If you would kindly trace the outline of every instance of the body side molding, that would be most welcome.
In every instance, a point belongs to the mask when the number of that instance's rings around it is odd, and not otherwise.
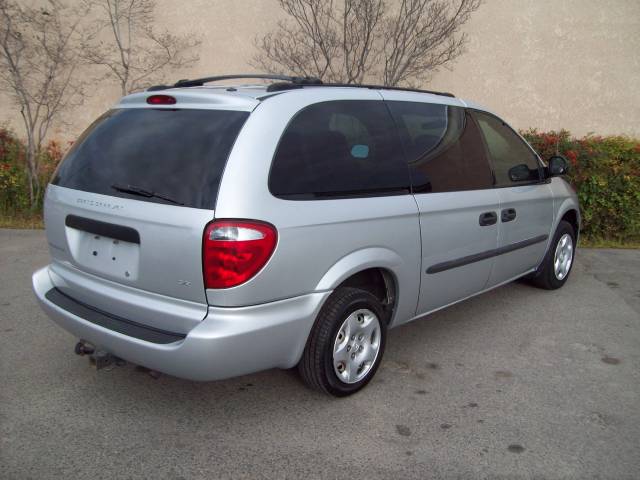
[[[435,264],[427,268],[426,273],[429,274],[433,274],[456,268],[487,259],[504,254],[536,244],[546,241],[548,239],[548,235],[541,235],[529,239],[487,251]]]

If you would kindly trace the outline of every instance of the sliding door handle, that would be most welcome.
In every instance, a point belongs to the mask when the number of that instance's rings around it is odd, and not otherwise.
[[[504,222],[508,222],[513,221],[516,217],[516,210],[513,208],[508,208],[510,209],[505,209],[501,211],[501,221]]]
[[[488,226],[493,225],[497,223],[497,213],[494,211],[490,211],[492,212],[488,212],[482,213],[479,217],[479,225],[482,226]]]

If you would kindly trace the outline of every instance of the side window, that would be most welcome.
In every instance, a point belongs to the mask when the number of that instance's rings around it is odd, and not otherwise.
[[[272,194],[289,198],[306,198],[355,195],[403,191],[407,192],[410,184],[408,171],[395,127],[383,101],[354,101],[327,101],[312,105],[299,112],[290,123],[282,136],[273,160],[269,180],[269,187]]]
[[[464,108],[437,104],[395,101],[387,102],[397,125],[410,168],[414,192],[446,192],[492,188],[493,178],[479,130],[475,122]]]
[[[500,187],[520,185],[540,181],[540,166],[535,155],[510,127],[496,117],[482,112],[473,112],[484,137],[496,179],[496,186]]]

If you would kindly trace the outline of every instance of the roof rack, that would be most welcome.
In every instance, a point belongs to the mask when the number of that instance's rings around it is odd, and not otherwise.
[[[172,86],[162,85],[157,85],[149,87],[146,91],[156,91],[171,88],[193,87],[202,86],[207,83],[226,80],[239,79],[253,79],[276,80],[289,83],[293,85],[319,85],[323,83],[320,79],[313,77],[308,77],[290,76],[270,74],[232,74],[228,75],[223,75],[206,77],[195,79],[181,79]]]
[[[275,92],[293,89],[302,88],[306,86],[329,87],[351,87],[373,89],[379,90],[380,89],[425,93],[455,98],[452,93],[402,87],[368,84],[324,83],[321,79],[314,77],[307,77],[270,74],[230,74],[228,75],[212,76],[189,80],[190,79],[181,79],[172,86],[160,85],[149,87],[146,91],[154,91],[172,88],[190,87],[203,86],[204,84],[218,81],[238,79],[251,79],[274,80],[278,81],[271,84],[267,87],[267,92]]]
[[[271,84],[267,88],[268,93],[290,89],[301,88],[305,86],[337,87],[346,87],[363,88],[380,90],[381,89],[388,90],[424,93],[455,98],[454,94],[447,92],[443,92],[404,87],[389,86],[370,84],[357,84],[335,83],[307,84],[290,84],[281,82]]]

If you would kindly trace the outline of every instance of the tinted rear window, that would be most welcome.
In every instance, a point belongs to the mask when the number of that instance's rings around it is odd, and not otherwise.
[[[110,111],[103,115],[84,132],[67,155],[51,183],[61,186],[89,192],[166,204],[173,203],[160,198],[139,196],[115,190],[113,186],[135,186],[173,200],[188,207],[213,209],[220,181],[227,158],[239,132],[249,114],[245,112],[210,110],[121,109]]]

